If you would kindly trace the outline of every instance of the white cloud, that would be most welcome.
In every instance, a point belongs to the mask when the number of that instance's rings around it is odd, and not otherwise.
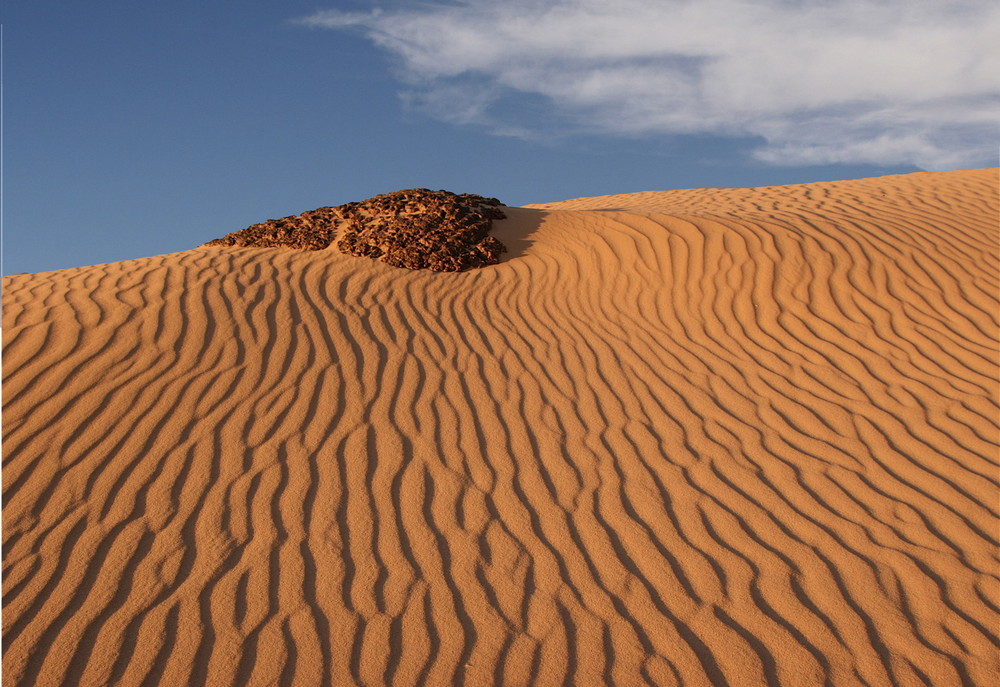
[[[1000,33],[1000,5],[990,0],[459,0],[446,4],[422,4],[365,13],[321,11],[300,21],[314,27],[358,30],[397,58],[406,101],[438,117],[458,123],[486,125],[499,133],[523,135],[585,132],[639,136],[694,133],[762,137],[766,142],[754,152],[757,158],[779,164],[844,162],[911,163],[930,170],[995,163],[1000,105],[1000,52],[993,46]],[[517,105],[527,95],[545,103],[545,116]]]

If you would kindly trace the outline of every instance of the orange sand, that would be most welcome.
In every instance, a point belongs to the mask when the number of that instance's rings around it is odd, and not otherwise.
[[[998,169],[751,189],[669,191],[577,200],[509,211],[493,232],[512,249],[498,266],[461,274],[416,273],[326,251],[208,248],[127,262],[3,278],[4,685],[487,685],[944,686],[993,684],[998,668]]]

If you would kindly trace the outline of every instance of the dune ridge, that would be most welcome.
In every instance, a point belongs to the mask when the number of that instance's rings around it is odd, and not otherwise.
[[[997,673],[1000,582],[998,575],[998,169],[989,169],[764,188],[649,192],[507,209],[491,232],[510,249],[500,264],[454,275],[402,270],[336,252],[206,247],[170,255],[3,279],[3,685],[769,685],[988,685]]]

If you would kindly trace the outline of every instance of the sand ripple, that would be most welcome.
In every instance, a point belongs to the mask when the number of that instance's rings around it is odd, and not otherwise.
[[[205,247],[174,255],[3,279],[3,599],[3,685],[818,685],[988,685],[998,669],[998,234],[997,169],[769,188],[638,193],[509,210],[492,232],[512,250],[499,265],[461,274],[415,273],[335,253]]]

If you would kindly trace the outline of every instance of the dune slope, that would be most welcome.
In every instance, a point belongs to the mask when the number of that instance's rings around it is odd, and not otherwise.
[[[509,210],[492,232],[510,249],[500,264],[461,274],[415,272],[325,251],[204,247],[167,256],[3,279],[3,685],[867,685],[988,685],[998,667],[998,185],[996,169],[766,188],[635,193]]]

